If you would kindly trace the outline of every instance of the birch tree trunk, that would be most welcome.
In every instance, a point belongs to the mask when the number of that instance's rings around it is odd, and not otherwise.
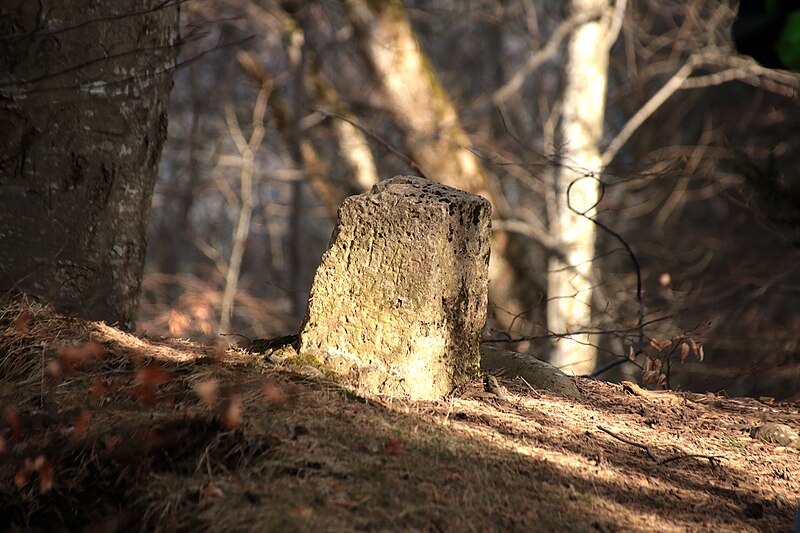
[[[394,0],[382,2],[370,2],[363,0],[345,0],[348,15],[380,85],[386,95],[396,122],[403,130],[406,142],[415,162],[427,178],[485,197],[492,203],[494,213],[502,217],[504,204],[493,188],[481,163],[470,149],[470,139],[460,124],[457,112],[415,37],[409,20],[401,2]],[[507,312],[497,317],[501,324],[508,325],[515,315],[527,311],[526,306],[518,297],[524,290],[508,256],[510,249],[507,234],[494,234],[492,238],[492,251],[489,272],[490,282],[489,303]]]
[[[23,0],[11,0],[0,18],[0,32],[5,50],[0,62],[0,225],[0,290],[21,290],[50,302],[63,312],[132,328],[138,301],[145,251],[145,231],[161,150],[167,131],[167,105],[178,42],[178,3],[155,0],[121,0],[117,2],[91,2],[68,0],[51,5]]]
[[[599,145],[603,131],[609,55],[609,15],[611,10],[609,0],[571,0],[571,13],[600,9],[607,15],[586,22],[577,27],[569,38],[566,64],[564,69],[565,83],[562,96],[563,108],[559,132],[561,142],[565,147],[561,155],[562,164],[555,174],[554,182],[555,202],[554,217],[550,221],[552,234],[556,237],[562,257],[554,257],[549,261],[547,318],[549,331],[557,333],[568,333],[587,329],[591,326],[592,269],[595,252],[596,226],[587,218],[595,215],[599,192],[599,180],[602,164]],[[566,372],[578,375],[590,373],[596,367],[597,351],[590,336],[585,334],[576,334],[557,340],[550,355],[550,363]]]

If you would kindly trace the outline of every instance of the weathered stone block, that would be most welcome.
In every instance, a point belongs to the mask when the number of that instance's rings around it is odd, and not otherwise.
[[[419,399],[440,398],[478,372],[480,336],[486,317],[491,205],[483,198],[418,177],[398,176],[374,186],[370,192],[347,198],[339,210],[337,226],[315,277],[300,339],[300,354],[313,356],[321,363],[343,377],[347,383],[372,393],[408,396]]]

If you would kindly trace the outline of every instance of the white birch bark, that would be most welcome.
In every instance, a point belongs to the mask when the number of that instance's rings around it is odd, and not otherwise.
[[[606,15],[583,23],[574,30],[568,42],[560,136],[565,149],[562,155],[562,165],[555,175],[554,186],[556,202],[554,218],[550,222],[563,256],[550,259],[548,277],[548,330],[557,333],[569,333],[587,329],[591,326],[592,270],[595,251],[596,227],[587,217],[595,216],[599,193],[599,177],[603,167],[599,145],[603,131],[609,52],[609,27],[611,7],[608,0],[571,0],[572,13],[601,9]],[[590,373],[596,367],[597,351],[590,336],[585,334],[576,334],[556,340],[549,361],[566,372],[578,375]]]

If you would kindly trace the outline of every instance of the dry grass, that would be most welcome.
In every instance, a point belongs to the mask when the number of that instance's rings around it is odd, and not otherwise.
[[[617,385],[579,380],[585,398],[577,403],[528,388],[524,383],[506,380],[510,401],[452,398],[438,402],[414,402],[360,397],[334,384],[263,364],[259,356],[169,339],[153,341],[130,336],[103,325],[62,318],[43,306],[20,299],[5,303],[0,311],[0,529],[7,530],[313,531],[787,531],[800,500],[800,461],[796,452],[757,441],[729,425],[770,420],[799,426],[798,405],[767,405],[751,400],[686,394],[630,395]],[[651,455],[600,430],[598,426],[648,448]]]

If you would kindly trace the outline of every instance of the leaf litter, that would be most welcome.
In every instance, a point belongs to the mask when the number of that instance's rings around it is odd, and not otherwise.
[[[461,395],[432,403],[360,396],[325,378],[309,377],[283,366],[266,364],[262,355],[174,339],[149,339],[128,335],[106,325],[65,318],[30,300],[19,298],[3,301],[0,311],[0,530],[172,531],[177,530],[260,531],[788,531],[800,502],[800,456],[795,448],[750,437],[754,427],[770,423],[800,429],[800,405],[707,394],[665,392],[582,379],[576,381],[584,396],[581,401],[568,400],[512,379],[497,378],[505,397],[486,397],[482,380],[471,383]]]

